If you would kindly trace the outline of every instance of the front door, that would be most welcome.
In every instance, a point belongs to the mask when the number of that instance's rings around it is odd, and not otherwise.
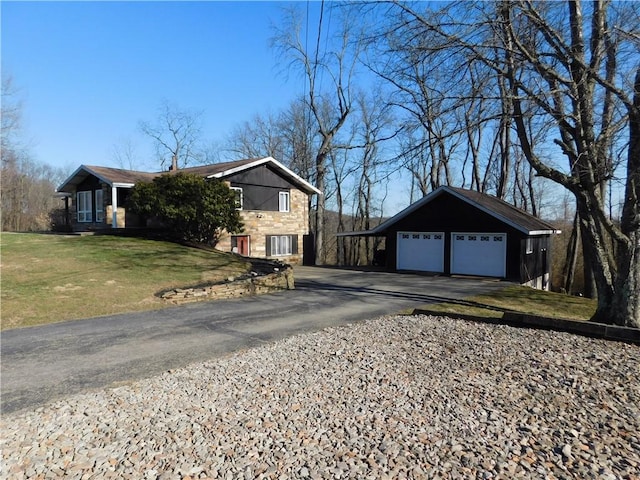
[[[250,236],[234,236],[232,241],[233,249],[234,253],[237,253],[244,256],[249,256],[250,252]]]

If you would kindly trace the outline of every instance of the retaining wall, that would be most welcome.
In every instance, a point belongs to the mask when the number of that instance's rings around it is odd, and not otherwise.
[[[287,267],[282,270],[270,274],[259,276],[252,276],[248,278],[234,279],[227,282],[203,287],[179,289],[170,290],[161,296],[165,301],[176,304],[199,301],[208,301],[216,299],[229,299],[262,294],[271,293],[276,291],[291,290],[295,289],[295,285],[293,271],[292,267]]]

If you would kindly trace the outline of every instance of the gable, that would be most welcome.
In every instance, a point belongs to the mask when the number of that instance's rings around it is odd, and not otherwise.
[[[497,232],[514,231],[515,229],[487,213],[480,210],[458,198],[448,195],[441,195],[422,205],[411,213],[395,222],[388,230],[395,231],[449,231],[472,232],[485,232],[490,231]]]
[[[271,167],[265,163],[256,167],[238,172],[225,177],[225,180],[231,182],[231,186],[258,186],[282,189],[298,188],[297,186],[280,175]]]
[[[309,195],[314,194],[322,194],[322,192],[288,168],[276,160],[272,157],[266,157],[261,159],[236,162],[229,163],[229,168],[210,175],[206,178],[214,178],[227,179],[233,175],[240,172],[249,170],[261,165],[266,165],[270,170],[288,181],[298,189]],[[232,163],[235,163],[239,166],[233,166]]]

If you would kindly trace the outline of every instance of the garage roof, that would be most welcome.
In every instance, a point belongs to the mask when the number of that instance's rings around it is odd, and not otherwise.
[[[494,196],[475,191],[446,186],[442,186],[432,192],[373,229],[368,231],[339,233],[338,236],[375,236],[384,235],[394,224],[435,199],[442,195],[451,195],[494,217],[504,223],[530,236],[560,233],[554,226]]]

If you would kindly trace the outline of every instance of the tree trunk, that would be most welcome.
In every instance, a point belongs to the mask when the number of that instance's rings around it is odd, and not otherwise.
[[[568,243],[563,271],[564,285],[564,290],[567,294],[571,294],[573,286],[575,274],[575,270],[577,259],[579,239],[579,221],[577,211],[574,217],[572,232]]]
[[[631,327],[640,328],[640,236],[637,231],[633,236],[630,242],[620,249],[617,257],[619,270],[616,277],[615,290],[612,300],[611,309],[609,313],[609,323]]]
[[[323,193],[317,195],[317,200],[315,216],[315,251],[316,265],[323,265],[325,262],[324,247],[324,231],[325,197]],[[316,171],[317,175],[316,180],[316,187],[322,192],[324,192],[325,186],[325,154],[319,153],[316,159]]]
[[[625,200],[622,213],[620,229],[629,241],[619,243],[616,256],[617,272],[613,302],[612,320],[614,324],[640,328],[640,68],[638,68],[635,76],[633,104],[629,112],[629,145],[628,149],[627,178],[625,188]]]
[[[610,317],[614,293],[614,278],[608,260],[608,252],[602,236],[602,226],[598,224],[598,219],[593,213],[598,206],[593,204],[595,199],[588,192],[577,192],[576,197],[577,210],[580,221],[580,228],[585,269],[585,296],[598,299],[598,307],[590,321],[612,324]],[[594,286],[593,291],[590,286]]]
[[[338,219],[337,232],[345,232],[344,223],[344,211],[342,192],[342,186],[339,180],[336,185],[336,200],[338,208]],[[346,264],[345,237],[340,237],[336,236],[336,263],[338,266],[342,266]],[[334,170],[335,172],[335,165]]]

